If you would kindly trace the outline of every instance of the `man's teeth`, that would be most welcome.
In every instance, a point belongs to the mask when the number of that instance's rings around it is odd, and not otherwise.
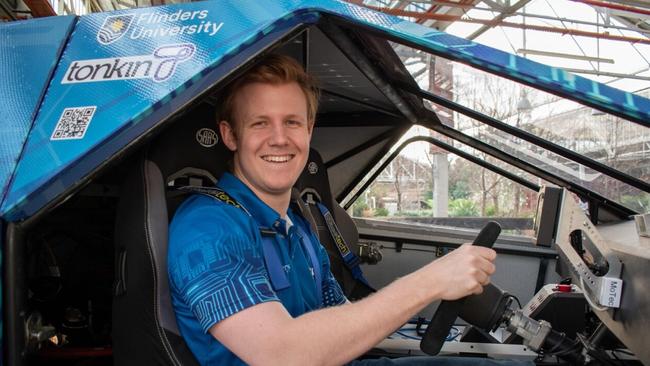
[[[267,155],[262,157],[265,161],[277,163],[281,163],[286,162],[292,159],[293,155],[272,156],[271,156]]]

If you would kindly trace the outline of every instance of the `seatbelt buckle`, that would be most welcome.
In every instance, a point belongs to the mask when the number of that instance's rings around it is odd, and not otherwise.
[[[342,258],[347,267],[351,269],[357,267],[361,264],[361,259],[351,251],[347,255]]]

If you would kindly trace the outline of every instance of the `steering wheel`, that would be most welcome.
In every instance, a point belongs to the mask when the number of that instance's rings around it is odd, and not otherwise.
[[[420,343],[420,349],[427,354],[432,355],[437,355],[440,351],[453,325],[466,298],[462,298],[454,301],[442,301],[433,316]],[[501,231],[500,225],[493,221],[489,221],[482,229],[472,244],[491,248],[499,235]]]

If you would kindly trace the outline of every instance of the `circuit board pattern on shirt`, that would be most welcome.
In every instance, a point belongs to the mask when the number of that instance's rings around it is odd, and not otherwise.
[[[250,240],[250,237],[243,237],[220,231],[208,234],[186,243],[175,253],[174,260],[169,262],[169,269],[172,280],[173,291],[180,295],[185,303],[189,306],[204,332],[208,331],[210,327],[231,315],[251,306],[268,301],[279,301],[267,277],[262,256],[255,241]]]
[[[96,110],[96,106],[85,106],[81,107],[65,108],[59,119],[51,136],[50,140],[58,140],[79,139],[83,138],[88,128]]]
[[[333,276],[331,272],[328,272],[326,279],[324,280],[323,293],[323,307],[327,307],[339,305],[344,304],[347,300],[339,284]]]

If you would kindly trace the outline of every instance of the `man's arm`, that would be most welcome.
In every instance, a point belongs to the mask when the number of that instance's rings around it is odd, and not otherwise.
[[[489,283],[489,277],[495,270],[493,263],[497,253],[490,249],[468,245],[464,245],[447,255],[396,281],[374,294],[360,301],[314,311],[293,319],[280,302],[268,302],[256,305],[241,311],[212,326],[209,331],[217,339],[248,364],[281,365],[340,365],[349,362],[367,351],[397,329],[428,304],[436,300],[453,300],[482,291],[482,287]]]

